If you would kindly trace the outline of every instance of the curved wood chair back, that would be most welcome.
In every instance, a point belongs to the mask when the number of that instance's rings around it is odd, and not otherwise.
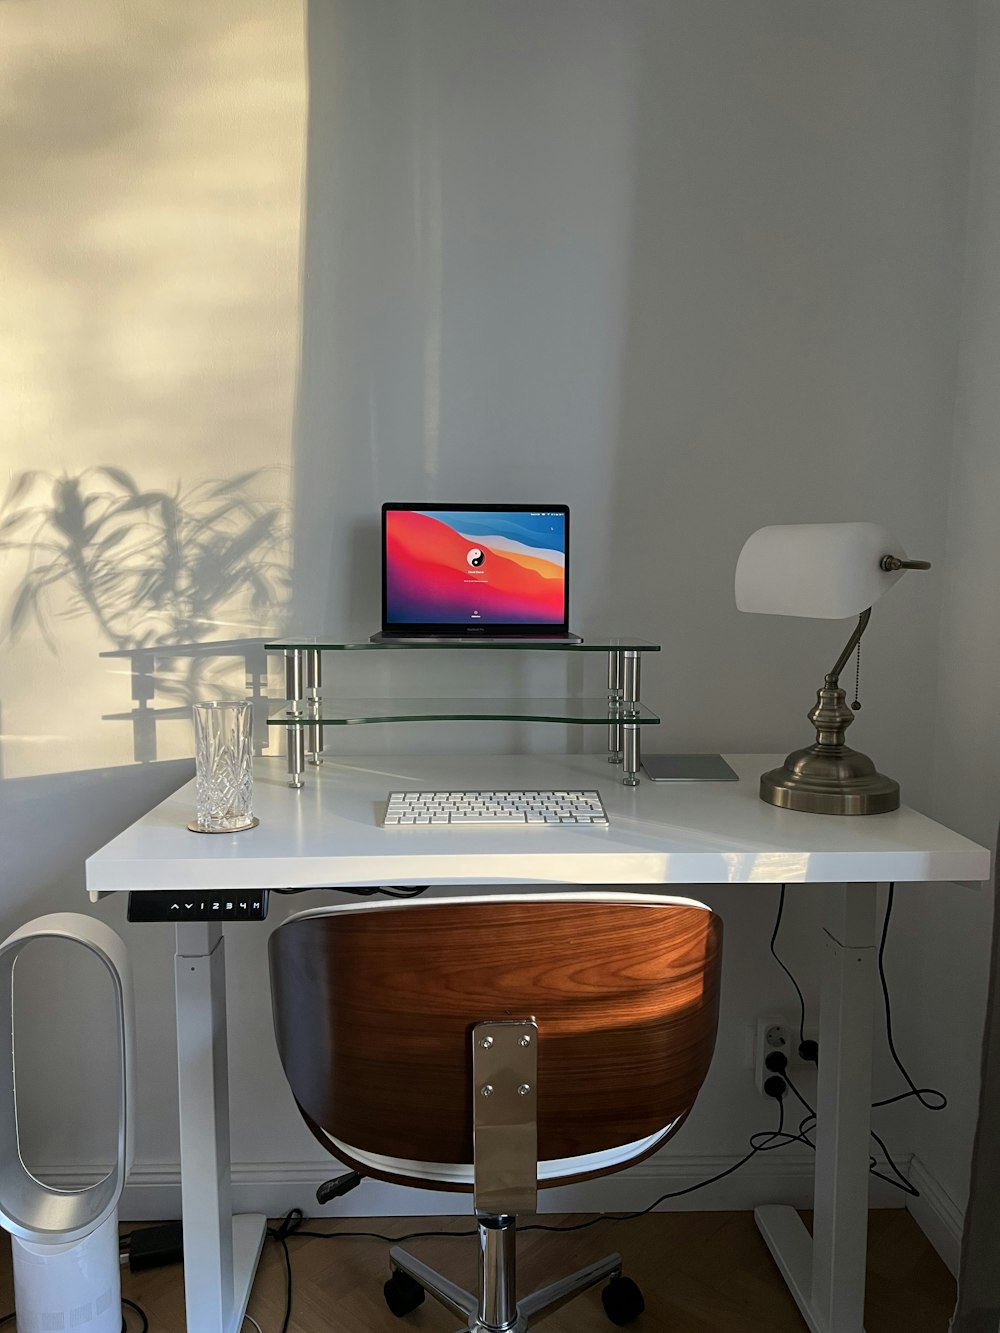
[[[591,892],[568,901],[542,896],[455,902],[446,900],[321,910],[291,918],[272,934],[269,945],[274,1023],[280,1057],[294,1097],[309,1125],[365,1152],[426,1162],[469,1163],[473,1160],[470,1032],[476,1022],[532,1018],[538,1023],[538,1158],[543,1160],[598,1153],[678,1126],[695,1101],[710,1063],[718,1024],[722,923],[710,909],[691,902],[623,894],[618,900]],[[656,1150],[667,1133],[631,1161]],[[317,1133],[328,1150],[353,1162]],[[563,1180],[603,1172],[578,1171]]]

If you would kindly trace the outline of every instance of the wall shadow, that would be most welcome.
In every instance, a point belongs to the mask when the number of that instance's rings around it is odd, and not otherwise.
[[[186,487],[181,481],[170,491],[144,485],[126,468],[107,465],[58,474],[36,471],[15,473],[0,511],[0,558],[21,571],[2,609],[5,639],[13,645],[34,630],[47,652],[64,660],[72,684],[81,649],[77,642],[63,654],[64,627],[68,621],[84,622],[92,639],[107,646],[101,658],[127,662],[132,710],[105,712],[102,720],[131,722],[134,761],[151,762],[158,757],[157,730],[159,723],[190,719],[190,704],[207,697],[247,692],[255,705],[256,742],[259,753],[266,735],[267,662],[261,634],[230,638],[233,627],[281,629],[290,591],[288,506],[261,497],[281,469],[259,469]],[[16,678],[7,685],[6,713],[23,707]],[[23,679],[20,691],[32,691],[32,679]]]

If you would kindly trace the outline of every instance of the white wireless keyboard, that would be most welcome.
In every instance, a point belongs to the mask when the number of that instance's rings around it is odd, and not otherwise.
[[[484,827],[569,825],[608,826],[608,816],[597,790],[485,790],[479,791],[449,790],[445,791],[394,791],[389,793],[383,826],[426,826],[455,825]]]

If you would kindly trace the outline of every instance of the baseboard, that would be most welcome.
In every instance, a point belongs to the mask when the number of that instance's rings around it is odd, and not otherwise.
[[[545,1190],[539,1197],[539,1212],[642,1211],[663,1195],[692,1190],[656,1205],[663,1211],[743,1211],[767,1202],[807,1208],[812,1204],[814,1155],[790,1150],[752,1157],[744,1166],[700,1189],[696,1186],[731,1169],[740,1159],[736,1156],[678,1156],[648,1160],[624,1172],[574,1186]],[[234,1164],[231,1177],[234,1212],[260,1212],[275,1218],[296,1207],[310,1216],[431,1216],[469,1212],[470,1196],[398,1187],[368,1180],[348,1196],[320,1210],[314,1199],[317,1185],[339,1172],[337,1162],[330,1160]],[[177,1163],[135,1165],[118,1211],[123,1221],[163,1219],[180,1216],[180,1181]],[[46,1181],[64,1188],[78,1188],[96,1179],[94,1169],[52,1166],[44,1171]],[[903,1206],[903,1195],[880,1181],[872,1179],[871,1207]]]
[[[919,1158],[915,1156],[911,1160],[908,1175],[910,1181],[919,1192],[919,1197],[907,1196],[906,1206],[923,1233],[957,1280],[965,1215],[947,1191]]]
[[[274,1218],[298,1207],[309,1216],[350,1217],[431,1216],[468,1213],[469,1196],[391,1186],[369,1180],[343,1199],[320,1210],[315,1201],[316,1186],[337,1172],[337,1162],[330,1160],[235,1164],[232,1171],[233,1209],[237,1212],[260,1212]],[[663,1194],[687,1190],[735,1166],[737,1156],[675,1156],[661,1160],[654,1158],[618,1174],[576,1186],[544,1191],[539,1198],[540,1213],[574,1212],[637,1211],[648,1207]],[[657,1205],[663,1211],[743,1211],[764,1203],[779,1203],[807,1209],[812,1204],[814,1156],[789,1152],[754,1158],[725,1178]],[[953,1275],[957,1276],[965,1214],[925,1164],[916,1156],[896,1159],[920,1197],[905,1196],[879,1180],[872,1180],[871,1207],[905,1207]],[[156,1220],[181,1216],[180,1180],[178,1163],[137,1165],[132,1171],[118,1211],[123,1221]],[[39,1172],[50,1185],[77,1190],[97,1180],[108,1167],[51,1166]]]

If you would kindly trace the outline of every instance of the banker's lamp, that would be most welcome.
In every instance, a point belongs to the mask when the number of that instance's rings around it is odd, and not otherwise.
[[[738,559],[735,578],[736,604],[742,611],[816,618],[843,618],[858,615],[857,625],[818,693],[816,706],[807,714],[816,729],[816,743],[789,755],[781,767],[763,774],[760,781],[760,798],[784,809],[823,814],[877,814],[899,808],[899,783],[879,773],[869,757],[845,746],[845,732],[859,703],[849,707],[839,679],[868,624],[872,605],[909,569],[928,569],[929,562],[906,559],[898,541],[882,526],[868,522],[769,526],[756,531],[746,542]]]

